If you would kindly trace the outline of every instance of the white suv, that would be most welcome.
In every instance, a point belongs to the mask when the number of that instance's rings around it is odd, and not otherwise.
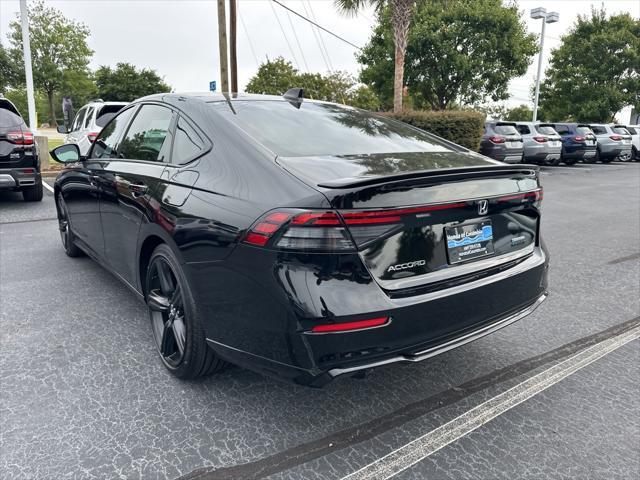
[[[626,125],[626,128],[632,136],[632,160],[640,161],[640,125]]]
[[[77,112],[69,129],[63,125],[59,125],[57,129],[59,133],[66,133],[65,143],[71,143],[79,145],[81,155],[86,155],[101,129],[128,103],[124,102],[105,102],[101,100],[96,100],[85,105]]]

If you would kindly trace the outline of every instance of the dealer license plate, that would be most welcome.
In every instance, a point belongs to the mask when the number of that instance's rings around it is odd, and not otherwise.
[[[455,264],[494,254],[492,223],[489,219],[481,222],[445,228],[445,233],[447,240],[447,251],[450,264]]]

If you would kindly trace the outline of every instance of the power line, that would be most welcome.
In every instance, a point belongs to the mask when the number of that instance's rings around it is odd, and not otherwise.
[[[327,69],[327,71],[331,71],[327,57],[322,47],[319,36],[318,37],[319,31],[314,25],[310,24],[308,25],[312,31],[312,33],[320,51],[323,61]],[[304,0],[303,0],[302,5],[307,15],[310,15]]]
[[[286,43],[287,43],[289,49],[295,64],[298,69],[300,68],[298,61],[295,55],[294,51],[281,23],[273,5],[270,1],[270,5],[278,24],[280,28]]]
[[[248,33],[248,30],[245,24],[243,17],[240,12],[240,2],[238,2],[238,6],[237,13],[241,23],[244,33],[247,38],[251,52],[253,56],[256,63],[256,66],[260,66],[260,62],[259,62],[252,42],[250,37]]]
[[[320,39],[322,46],[326,52],[327,60],[329,67],[329,72],[333,71],[333,68],[329,53],[323,38],[322,34],[319,30],[318,32],[318,36]],[[313,20],[317,22],[317,19],[311,3],[310,4],[310,0],[306,0],[309,7],[310,13],[311,11],[311,16]]]
[[[320,25],[299,13],[283,4],[277,0],[272,0],[273,3],[275,3],[308,22],[313,24],[318,28],[326,32],[342,41],[359,50],[362,48],[358,46]]]
[[[303,62],[305,66],[307,72],[309,72],[309,68],[305,57],[304,51],[301,46],[294,26],[290,15],[288,11],[287,10],[287,15],[289,22],[290,26],[291,26],[296,43],[300,52],[302,56]]]

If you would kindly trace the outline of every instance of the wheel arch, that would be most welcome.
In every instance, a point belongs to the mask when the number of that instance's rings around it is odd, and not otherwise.
[[[183,257],[175,242],[168,233],[156,224],[148,224],[142,226],[139,234],[138,251],[138,264],[137,275],[139,291],[144,295],[145,291],[144,279],[151,255],[157,246],[161,244],[165,244],[169,246],[176,256],[179,262],[183,264]]]

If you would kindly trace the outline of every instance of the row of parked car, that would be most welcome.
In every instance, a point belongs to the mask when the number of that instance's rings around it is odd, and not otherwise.
[[[485,131],[482,139],[480,153],[505,163],[535,163],[543,165],[555,166],[562,162],[569,166],[581,161],[587,163],[603,162],[608,163],[616,159],[625,160],[640,160],[640,125],[602,124],[556,123],[489,121],[485,125]]]

